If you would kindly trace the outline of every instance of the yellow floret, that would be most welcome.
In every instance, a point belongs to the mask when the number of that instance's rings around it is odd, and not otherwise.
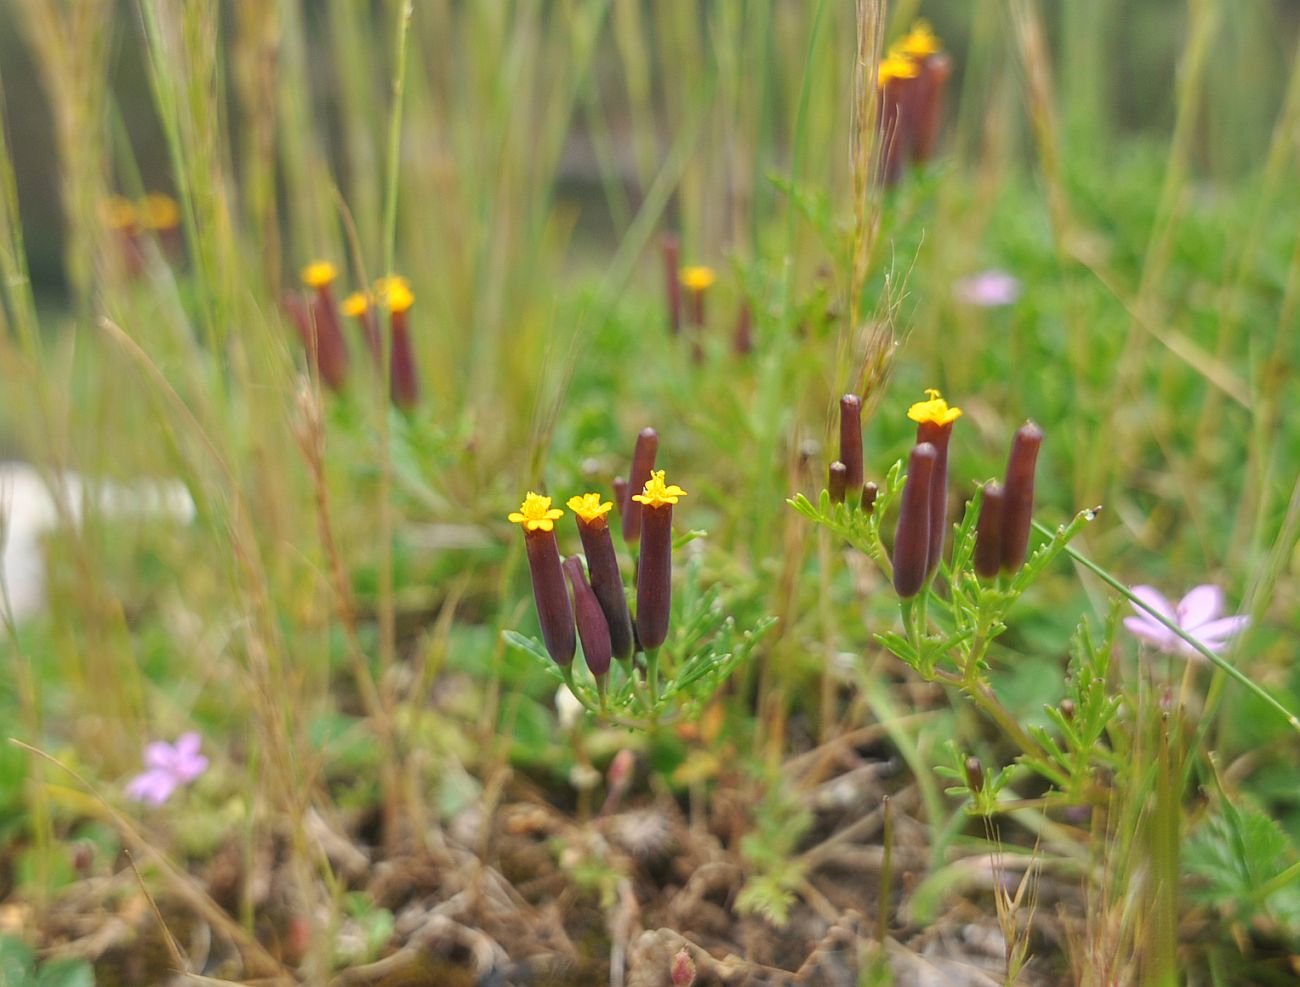
[[[675,505],[680,497],[686,496],[687,492],[677,485],[666,485],[665,480],[665,470],[660,470],[651,472],[651,477],[646,483],[642,493],[633,495],[633,500],[646,506],[653,507],[659,507],[667,505]]]
[[[923,19],[918,19],[899,45],[904,54],[919,60],[925,58],[942,50],[942,41],[934,34],[929,22]]]
[[[397,313],[407,311],[413,304],[415,298],[408,282],[404,277],[393,275],[376,282],[375,293],[378,298],[382,299],[390,312]]]
[[[585,522],[589,524],[604,517],[613,507],[612,502],[602,502],[600,493],[587,493],[582,495],[570,498],[567,503],[568,507]]]
[[[693,291],[704,291],[715,283],[717,276],[715,270],[706,266],[690,266],[680,269],[680,280],[683,286]]]
[[[526,531],[539,531],[548,532],[553,530],[555,520],[563,516],[563,511],[557,508],[551,508],[552,498],[529,491],[519,510],[508,515],[508,521],[524,525]]]
[[[301,272],[301,278],[304,284],[310,287],[318,288],[330,284],[337,276],[337,268],[330,262],[322,260],[317,260],[304,267]]]
[[[928,400],[913,404],[908,410],[908,418],[919,423],[931,423],[941,425],[947,425],[963,415],[962,409],[954,406],[950,407],[937,389],[927,388]]]

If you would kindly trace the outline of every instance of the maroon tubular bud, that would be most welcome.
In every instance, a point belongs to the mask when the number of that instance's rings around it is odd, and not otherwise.
[[[942,558],[947,531],[948,469],[948,448],[954,422],[942,425],[932,422],[922,422],[918,424],[917,443],[929,443],[934,446],[937,454],[931,482],[930,501],[930,541],[927,562],[927,575],[935,570]]]
[[[573,661],[576,644],[575,624],[554,531],[525,531],[525,541],[539,623],[544,643],[548,652],[558,665],[567,666]]]
[[[847,476],[847,468],[843,462],[837,460],[830,464],[828,471],[828,489],[832,503],[844,503],[846,498]]]
[[[672,546],[672,504],[654,507],[638,505],[642,510],[639,560],[638,564],[636,630],[640,647],[647,651],[659,648],[667,637],[671,603]]]
[[[593,676],[598,678],[608,673],[612,656],[610,631],[601,606],[592,588],[588,583],[581,559],[576,555],[564,560],[563,567],[571,588],[578,635],[581,642],[586,663]]]
[[[846,394],[840,398],[840,461],[847,467],[846,488],[848,495],[857,497],[863,485],[864,475],[861,413],[861,399],[855,394]]]
[[[628,495],[624,504],[622,530],[623,539],[630,544],[636,542],[640,536],[641,527],[642,505],[631,498],[635,495],[641,493],[653,470],[657,454],[658,442],[658,433],[652,428],[645,428],[638,435],[632,460],[632,466],[628,482]]]
[[[608,522],[604,516],[589,523],[575,515],[593,590],[602,610],[607,625],[612,655],[620,659],[630,659],[634,649],[632,624],[616,554]],[[579,613],[579,629],[581,633],[581,617]]]
[[[748,302],[742,302],[738,310],[735,328],[733,336],[733,352],[739,356],[745,356],[751,353],[753,349],[752,320],[752,311]]]
[[[865,513],[871,513],[874,509],[875,502],[878,494],[878,486],[873,482],[869,482],[864,485],[860,501],[861,510]]]
[[[942,115],[944,89],[953,69],[950,58],[945,53],[936,53],[924,58],[917,79],[917,99],[915,129],[913,135],[912,157],[915,162],[923,163],[929,160],[936,144]]]
[[[1032,421],[1019,428],[1014,438],[1004,483],[1005,501],[1003,511],[1001,566],[1003,570],[1012,573],[1018,571],[1026,560],[1033,506],[1036,461],[1044,436],[1042,430]]]
[[[660,238],[660,247],[664,265],[667,302],[670,329],[674,335],[679,334],[681,329],[682,311],[681,285],[679,276],[680,254],[680,239],[676,234],[667,233]]]
[[[914,447],[910,456],[907,476],[903,491],[894,547],[893,566],[893,578],[895,589],[901,598],[906,599],[916,595],[924,585],[927,573],[930,520],[930,493],[937,452],[931,444],[923,443]]]
[[[981,762],[977,757],[971,756],[966,759],[964,766],[967,780],[967,788],[974,793],[978,793],[983,790],[985,780]]]
[[[357,318],[366,347],[376,367],[382,366],[382,353],[383,343],[375,308],[369,305]]]
[[[995,481],[990,481],[984,485],[974,551],[974,568],[978,575],[986,579],[996,578],[1001,564],[1002,529],[1005,500],[1003,486]]]
[[[392,351],[390,365],[392,402],[400,409],[409,410],[418,403],[420,394],[419,380],[411,345],[407,319],[407,310],[391,312]]]
[[[302,343],[310,365],[331,390],[340,391],[346,382],[348,367],[348,352],[340,328],[328,287],[324,287],[307,301],[296,295],[285,297],[284,306],[293,323]]]
[[[692,325],[696,328],[703,328],[706,324],[706,302],[705,297],[708,289],[700,288],[690,288],[690,300]],[[695,349],[699,354],[699,345],[697,341],[694,345]]]
[[[617,515],[621,518],[625,513],[631,492],[627,480],[623,477],[617,476],[612,480],[613,501]]]

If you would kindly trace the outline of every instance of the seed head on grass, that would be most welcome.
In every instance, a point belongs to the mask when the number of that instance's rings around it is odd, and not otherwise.
[[[930,497],[930,535],[927,574],[932,573],[941,561],[947,530],[946,518],[948,483],[948,448],[954,422],[964,413],[959,407],[949,406],[937,389],[927,388],[927,401],[912,404],[907,416],[918,424],[916,443],[930,443],[936,449],[936,458],[932,475]]]
[[[599,493],[588,493],[570,499],[566,504],[574,513],[587,564],[592,589],[599,602],[607,624],[613,656],[620,659],[630,659],[634,648],[632,624],[607,515],[613,507],[613,502],[603,501]]]
[[[672,508],[687,492],[675,484],[666,484],[664,470],[653,472],[640,494],[633,495],[632,500],[642,507],[639,563],[638,567],[636,629],[641,647],[648,651],[659,648],[667,637],[671,603],[672,545]]]
[[[551,657],[559,666],[567,666],[572,662],[576,648],[575,624],[554,530],[555,521],[564,515],[562,510],[551,507],[551,498],[529,491],[518,512],[508,514],[508,520],[523,527],[536,608],[544,644]]]

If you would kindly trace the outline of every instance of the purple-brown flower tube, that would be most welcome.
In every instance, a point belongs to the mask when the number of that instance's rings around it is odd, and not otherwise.
[[[581,641],[586,664],[594,677],[600,678],[608,673],[612,657],[612,650],[610,630],[600,603],[587,578],[581,559],[577,556],[571,556],[562,563],[571,588],[578,636]]]
[[[878,67],[877,110],[878,149],[880,157],[879,178],[884,185],[895,184],[900,177],[913,141],[911,108],[918,70],[913,61],[902,53],[891,51]]]
[[[753,351],[752,312],[749,302],[742,302],[738,310],[736,323],[733,336],[733,352],[738,356],[747,356]]]
[[[681,284],[679,278],[680,254],[680,239],[676,234],[666,233],[660,239],[660,248],[665,271],[666,298],[671,332],[675,335],[681,332],[682,312]]]
[[[912,159],[919,164],[929,160],[936,144],[942,112],[944,90],[952,71],[952,62],[943,52],[937,52],[924,58],[920,64],[917,119],[913,136]]]
[[[394,405],[403,410],[410,410],[419,402],[420,386],[408,329],[408,315],[413,299],[413,295],[403,279],[391,277],[386,280],[388,301],[391,315],[391,342],[390,365],[391,397]]]
[[[1004,483],[1004,503],[1000,562],[1003,570],[1012,573],[1018,571],[1026,560],[1033,506],[1036,462],[1044,436],[1042,430],[1030,420],[1015,433]]]
[[[573,661],[576,645],[575,623],[554,531],[554,521],[564,514],[561,510],[551,507],[551,498],[529,492],[519,511],[509,514],[509,520],[522,525],[525,532],[525,543],[539,624],[546,649],[559,666],[567,666]]]
[[[628,483],[629,495],[622,511],[622,535],[625,542],[629,544],[635,543],[640,538],[642,506],[635,499],[650,479],[656,460],[658,444],[658,433],[652,428],[647,427],[639,433],[636,441]]]
[[[863,450],[861,412],[861,401],[858,395],[849,393],[842,396],[839,403],[840,409],[840,452],[839,461],[846,466],[846,496],[859,496],[864,480]]]
[[[629,500],[629,484],[626,478],[617,475],[612,482],[613,502],[615,506],[615,514],[621,519],[625,514]]]
[[[828,469],[828,489],[831,501],[835,503],[844,503],[846,499],[846,493],[848,469],[844,463],[838,460],[831,463]]]
[[[653,472],[641,493],[631,499],[642,508],[639,558],[638,564],[636,630],[640,647],[648,652],[656,651],[667,637],[671,605],[672,543],[672,521],[673,507],[679,498],[687,493],[678,486],[666,484],[664,470]]]
[[[630,659],[634,650],[632,623],[607,516],[613,505],[610,501],[602,502],[599,494],[591,493],[571,498],[567,504],[575,515],[578,530],[584,551],[592,589],[602,609],[607,626],[613,656],[620,659]],[[581,618],[579,614],[579,630],[581,634]]]
[[[309,357],[322,379],[333,390],[340,391],[346,383],[349,361],[347,345],[343,336],[337,310],[330,285],[336,276],[336,268],[327,262],[319,261],[307,266],[302,273],[302,281],[312,292],[312,297],[305,305],[293,300],[287,305]]]
[[[975,572],[983,578],[992,579],[996,577],[1001,564],[1001,547],[1003,514],[1005,501],[1003,486],[995,481],[984,484],[973,559]]]
[[[947,533],[948,449],[954,421],[963,414],[960,408],[949,406],[937,389],[926,390],[928,400],[911,405],[907,416],[918,423],[917,443],[928,443],[934,446],[937,454],[930,493],[930,538],[927,563],[927,575],[933,572],[941,561]]]
[[[893,581],[900,598],[908,599],[920,591],[926,581],[930,538],[930,499],[933,475],[937,454],[933,444],[923,443],[914,447],[910,455],[907,476],[903,491],[894,547],[893,564]]]
[[[871,513],[874,509],[876,499],[878,495],[878,486],[873,482],[869,482],[864,485],[860,501],[860,507],[864,513]]]

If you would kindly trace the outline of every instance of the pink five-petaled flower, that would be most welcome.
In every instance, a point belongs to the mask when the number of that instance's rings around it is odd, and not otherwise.
[[[174,745],[161,741],[151,742],[145,749],[144,760],[147,770],[133,778],[127,785],[126,796],[134,800],[148,802],[156,806],[163,804],[177,788],[196,779],[207,769],[209,762],[207,757],[199,753],[201,738],[197,732],[189,732],[180,736]]]
[[[957,301],[972,306],[986,308],[1002,307],[1014,304],[1020,298],[1022,287],[1020,281],[1010,273],[1000,269],[991,269],[958,280],[953,285],[953,293]]]
[[[1142,585],[1133,587],[1132,594],[1213,652],[1219,653],[1231,639],[1247,627],[1250,621],[1248,616],[1219,617],[1225,607],[1223,589],[1207,583],[1193,588],[1175,606],[1153,587]],[[1134,603],[1133,608],[1137,616],[1124,618],[1124,626],[1137,637],[1160,651],[1193,659],[1205,660],[1201,653]]]

